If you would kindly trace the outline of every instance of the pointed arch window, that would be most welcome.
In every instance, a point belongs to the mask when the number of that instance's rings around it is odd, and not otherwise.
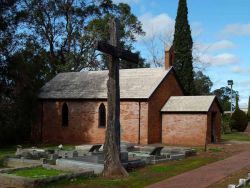
[[[106,126],[106,109],[104,104],[102,103],[99,107],[99,127],[101,128],[105,128]]]
[[[64,103],[62,107],[62,125],[63,127],[67,127],[68,125],[68,107],[66,103]]]

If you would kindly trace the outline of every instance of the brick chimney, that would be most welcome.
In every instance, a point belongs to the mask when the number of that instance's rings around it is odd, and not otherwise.
[[[165,70],[169,69],[173,64],[174,59],[174,55],[173,46],[169,47],[166,47],[165,50]]]

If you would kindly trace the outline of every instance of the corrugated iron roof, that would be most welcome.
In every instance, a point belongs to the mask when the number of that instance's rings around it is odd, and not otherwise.
[[[61,73],[56,76],[42,87],[38,95],[38,98],[43,99],[107,99],[107,90],[108,70],[103,71],[95,71],[77,72]],[[141,68],[137,69],[120,69],[120,98],[134,99],[138,98],[143,99],[149,98],[154,91],[161,82],[170,71],[172,68],[168,70],[161,68]]]

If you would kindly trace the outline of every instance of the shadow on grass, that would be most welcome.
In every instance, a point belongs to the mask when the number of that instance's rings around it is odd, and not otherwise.
[[[122,179],[106,179],[100,176],[98,176],[87,178],[80,178],[74,179],[70,181],[62,181],[44,186],[43,187],[51,188],[58,187],[56,188],[63,187],[87,187],[91,188],[102,187],[115,187],[128,188],[126,187],[140,188],[160,181],[194,169],[216,161],[216,158],[201,157],[195,156],[197,157],[193,157],[180,161],[171,161],[155,165],[150,165],[143,168],[129,173],[129,177]]]

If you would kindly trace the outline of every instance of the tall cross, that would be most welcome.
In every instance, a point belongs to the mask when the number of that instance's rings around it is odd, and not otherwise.
[[[105,53],[109,55],[108,63],[109,73],[109,78],[107,83],[108,91],[107,95],[108,99],[108,111],[107,126],[105,142],[104,149],[107,153],[112,153],[117,152],[119,158],[120,148],[120,98],[119,75],[119,59],[123,59],[127,61],[134,62],[138,62],[138,54],[134,54],[127,50],[123,50],[120,46],[120,41],[119,30],[120,24],[117,19],[113,18],[110,23],[110,39],[109,43],[103,42],[98,42],[96,48],[100,51]]]

